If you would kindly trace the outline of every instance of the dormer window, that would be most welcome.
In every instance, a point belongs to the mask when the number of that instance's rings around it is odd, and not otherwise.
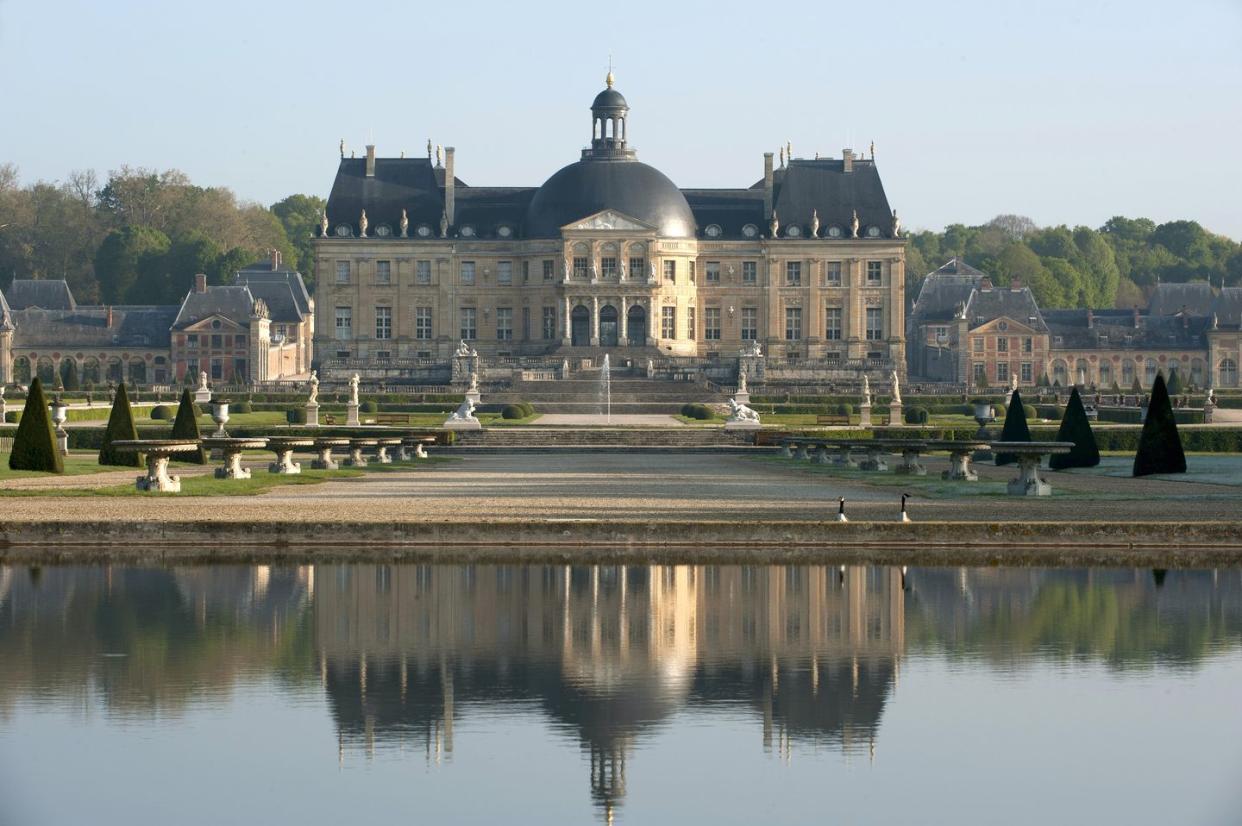
[[[721,236],[722,230],[720,226],[716,224],[709,224],[705,229],[705,235],[709,238],[717,238]]]

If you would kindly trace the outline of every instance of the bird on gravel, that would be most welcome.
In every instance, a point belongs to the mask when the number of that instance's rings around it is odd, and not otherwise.
[[[845,513],[845,497],[839,497],[839,507],[836,521],[841,522],[847,522],[849,521]]]
[[[904,492],[901,496],[901,507],[898,522],[907,523],[911,522],[906,507],[906,501],[910,494]]]

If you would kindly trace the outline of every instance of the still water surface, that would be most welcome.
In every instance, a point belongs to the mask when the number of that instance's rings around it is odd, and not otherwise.
[[[1006,823],[1232,824],[1242,822],[1242,571],[895,568],[872,566],[500,566],[338,565],[0,568],[0,824],[448,823]]]

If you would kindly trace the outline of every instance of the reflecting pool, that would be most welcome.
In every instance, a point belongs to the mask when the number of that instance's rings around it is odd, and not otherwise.
[[[1046,823],[1224,824],[1242,820],[1242,571],[824,566],[565,566],[319,564],[302,566],[0,567],[0,824],[449,823]]]

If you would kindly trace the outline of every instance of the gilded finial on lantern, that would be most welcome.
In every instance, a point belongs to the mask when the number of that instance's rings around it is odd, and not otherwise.
[[[612,88],[614,84],[615,80],[614,75],[612,69],[612,59],[610,54],[609,59],[609,67],[608,72],[606,76],[606,84],[607,88]]]

